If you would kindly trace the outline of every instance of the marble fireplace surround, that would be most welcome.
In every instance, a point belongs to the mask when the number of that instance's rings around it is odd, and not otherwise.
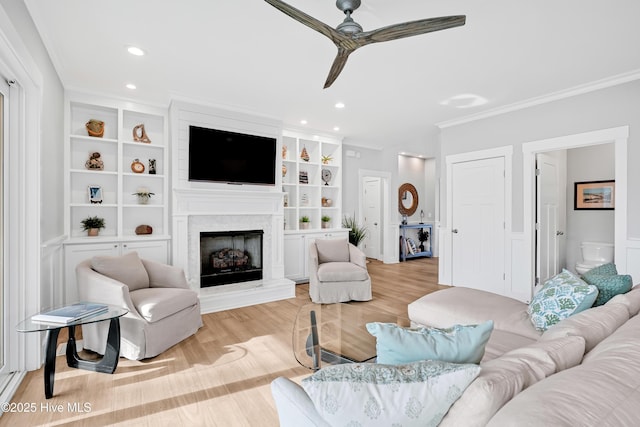
[[[173,259],[175,265],[180,265],[185,271],[189,285],[199,293],[203,313],[213,312],[294,297],[295,293],[295,283],[284,277],[283,245],[284,241],[284,218],[282,210],[282,193],[270,191],[241,191],[198,189],[174,189],[177,210],[173,215]],[[263,230],[263,279],[254,281],[200,288],[200,232],[236,231],[249,231],[252,230]]]

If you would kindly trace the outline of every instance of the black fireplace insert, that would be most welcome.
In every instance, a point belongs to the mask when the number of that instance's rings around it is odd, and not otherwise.
[[[263,278],[262,268],[263,260],[263,230],[253,230],[243,231],[205,232],[200,232],[201,280],[201,287],[206,287],[259,280]]]

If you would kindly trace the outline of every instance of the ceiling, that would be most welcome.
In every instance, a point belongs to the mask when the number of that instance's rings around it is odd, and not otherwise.
[[[89,91],[168,107],[171,99],[188,100],[277,118],[289,127],[300,128],[303,118],[311,132],[339,133],[346,143],[371,147],[419,146],[434,138],[436,124],[619,75],[640,70],[639,28],[640,4],[637,0],[365,0],[352,17],[367,30],[410,20],[464,14],[468,19],[463,27],[363,47],[351,55],[341,75],[329,89],[322,88],[337,49],[330,40],[280,12],[262,0],[196,0],[182,1],[156,0],[25,0],[64,86],[71,90]],[[289,4],[335,27],[345,17],[332,0],[288,0]],[[131,55],[125,49],[134,44],[147,52],[142,58]],[[483,98],[487,102],[479,106],[469,95]],[[138,86],[134,91],[124,87],[128,82]],[[344,102],[345,108],[335,109],[336,102]]]

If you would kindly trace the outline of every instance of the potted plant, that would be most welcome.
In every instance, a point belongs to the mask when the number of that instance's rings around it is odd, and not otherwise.
[[[323,155],[321,158],[322,163],[326,165],[330,163],[329,162],[333,160],[332,156],[330,155]]]
[[[300,224],[299,222],[300,229],[308,229],[310,224],[310,218],[307,216],[302,216],[300,219]]]
[[[345,215],[342,221],[342,226],[349,229],[349,242],[357,247],[362,240],[367,236],[368,232],[365,226],[360,226],[355,218],[355,215],[350,217]]]
[[[420,242],[419,248],[421,252],[424,252],[425,250],[424,242],[429,239],[429,232],[425,229],[419,229],[418,232],[418,239]]]
[[[321,217],[321,222],[322,220],[321,227],[324,228],[330,228],[331,218],[331,217],[325,215]]]
[[[96,216],[92,217],[88,217],[81,221],[82,226],[84,231],[87,231],[88,236],[97,236],[100,229],[105,228],[105,220]]]
[[[146,188],[142,187],[138,189],[136,193],[132,193],[132,195],[136,195],[138,198],[138,203],[141,204],[147,204],[150,198],[150,197],[155,194],[151,192]]]

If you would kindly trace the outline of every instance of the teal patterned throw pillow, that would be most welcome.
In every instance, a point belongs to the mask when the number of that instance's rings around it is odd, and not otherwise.
[[[371,363],[347,364],[328,366],[318,371],[311,376],[302,380],[302,385],[320,415],[332,426],[401,426],[405,427],[418,426],[437,426],[453,404],[480,372],[480,366],[472,364],[457,364],[435,361],[422,361],[403,365],[387,365]]]
[[[616,295],[628,292],[633,287],[632,277],[628,275],[618,275],[616,267],[613,263],[608,263],[587,271],[582,277],[584,281],[597,287],[599,291],[598,296],[593,306],[599,306],[604,304]]]
[[[583,279],[591,275],[617,275],[618,273],[615,264],[611,263],[607,263],[591,269],[585,273],[582,277]]]
[[[590,285],[565,269],[562,272],[547,281],[543,287],[533,298],[527,309],[533,324],[537,330],[545,331],[551,326],[572,315],[592,307],[598,295],[598,291],[597,287]]]

